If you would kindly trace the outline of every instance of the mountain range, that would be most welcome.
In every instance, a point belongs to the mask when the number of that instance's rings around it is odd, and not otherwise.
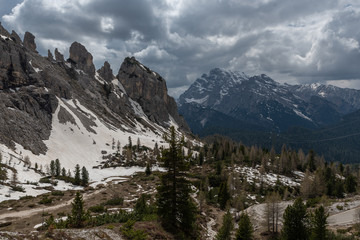
[[[113,152],[112,142],[117,141],[124,147],[130,138],[141,141],[142,145],[153,148],[156,142],[162,142],[164,134],[170,126],[174,126],[185,134],[191,132],[183,118],[179,116],[175,100],[167,94],[166,81],[157,73],[142,64],[133,57],[128,57],[124,59],[117,74],[113,74],[110,64],[106,61],[100,69],[96,70],[93,61],[93,57],[82,44],[75,42],[70,46],[68,60],[55,48],[54,54],[49,50],[46,57],[40,55],[36,49],[35,36],[29,32],[25,32],[23,41],[14,30],[11,34],[0,25],[0,149],[4,157],[10,155],[20,157],[29,156],[32,161],[44,165],[49,164],[50,160],[59,159],[66,169],[71,169],[78,163],[89,167],[96,166],[102,159],[103,153]],[[97,174],[104,175],[96,169],[91,169],[90,174],[94,180]]]
[[[247,144],[254,144],[266,147],[275,147],[280,148],[283,143],[292,147],[307,150],[315,148],[319,153],[327,156],[329,160],[355,161],[354,157],[342,157],[338,154],[331,154],[325,150],[328,146],[315,146],[321,143],[327,145],[328,141],[318,141],[324,139],[340,138],[346,135],[344,131],[335,132],[324,129],[345,126],[347,119],[354,119],[346,116],[350,114],[356,115],[356,111],[360,109],[360,90],[350,89],[316,83],[301,85],[280,84],[266,75],[249,76],[242,72],[225,70],[218,68],[210,70],[209,74],[204,74],[193,83],[178,99],[179,111],[185,118],[193,132],[201,136],[216,134],[222,134]],[[319,130],[333,134],[333,136],[329,137],[317,134]]]

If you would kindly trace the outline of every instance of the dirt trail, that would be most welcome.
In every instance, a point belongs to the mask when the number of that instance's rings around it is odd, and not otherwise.
[[[5,213],[0,215],[0,221],[9,218],[27,218],[39,213],[44,212],[52,211],[69,205],[72,203],[73,199],[71,199],[63,203],[53,206],[52,206],[41,208],[32,209],[19,211],[17,212],[13,212]],[[100,193],[101,190],[97,190],[91,193],[85,194],[84,193],[83,198],[84,200],[88,199],[92,196],[97,194]]]
[[[357,210],[360,209],[360,205],[356,207],[349,210],[340,212],[335,214],[328,217],[328,225],[331,226],[341,226],[350,225],[356,223],[357,219],[356,221],[355,215]]]

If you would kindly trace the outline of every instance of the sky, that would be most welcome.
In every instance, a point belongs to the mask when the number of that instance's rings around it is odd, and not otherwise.
[[[47,49],[53,51],[57,47],[67,58],[69,48],[72,42],[77,41],[83,44],[93,56],[96,68],[100,68],[105,61],[109,61],[116,75],[124,58],[128,56],[134,56],[141,62],[161,75],[166,79],[170,94],[176,98],[204,73],[208,73],[213,68],[218,67],[236,71],[244,72],[248,75],[258,75],[264,73],[280,83],[299,84],[318,82],[360,89],[360,1],[355,0],[196,0],[54,0],[0,0],[0,20],[3,26],[10,31],[14,30],[22,37],[27,30],[36,36],[37,50],[43,55],[47,55]]]

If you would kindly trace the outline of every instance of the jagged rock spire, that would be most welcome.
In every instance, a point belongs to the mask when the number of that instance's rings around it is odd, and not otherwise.
[[[21,44],[22,42],[18,34],[13,30],[12,29],[11,37],[16,43]]]
[[[64,62],[64,56],[59,52],[57,48],[55,50],[55,58],[57,62]]]
[[[77,42],[75,42],[71,45],[70,50],[70,60],[74,62],[75,63],[77,68],[84,71],[84,72],[88,74],[93,75],[95,74],[95,67],[93,63],[93,58],[92,56],[83,45]]]
[[[29,49],[28,50],[36,52],[36,48],[35,37],[32,33],[28,32],[26,32],[24,36],[23,45],[24,43],[25,48]]]
[[[0,35],[7,36],[5,37],[10,37],[10,35],[8,31],[1,25],[1,21],[0,24]]]
[[[109,82],[115,78],[113,74],[113,72],[110,65],[106,60],[104,64],[98,71],[97,71],[101,77],[105,80]]]

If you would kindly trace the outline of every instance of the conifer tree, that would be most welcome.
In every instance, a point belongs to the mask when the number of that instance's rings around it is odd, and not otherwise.
[[[228,201],[230,200],[230,193],[229,193],[227,181],[223,181],[220,185],[220,187],[218,197],[218,202],[220,206],[220,209],[224,210]]]
[[[50,174],[52,177],[55,176],[55,167],[56,169],[55,165],[55,161],[53,160],[51,160],[50,165]]]
[[[231,231],[232,231],[234,227],[232,219],[232,217],[229,211],[227,211],[227,212],[223,217],[223,222],[221,227],[219,230],[219,231],[215,237],[215,240],[231,240]]]
[[[149,161],[146,166],[145,172],[147,176],[151,175],[151,169]]]
[[[63,166],[61,173],[62,176],[65,177],[66,177],[66,170]]]
[[[284,222],[283,224],[282,235],[282,239],[285,240],[304,240],[308,239],[309,235],[309,221],[306,209],[306,207],[302,202],[302,198],[297,198],[299,199],[296,199],[293,205],[289,205],[285,210],[283,217]]]
[[[60,176],[61,170],[61,165],[59,159],[56,159],[55,162],[55,175],[56,177]]]
[[[83,199],[79,192],[76,192],[76,194],[73,202],[72,203],[72,207],[71,216],[68,217],[68,219],[70,226],[77,228],[79,228],[83,226],[83,223],[86,218],[86,215],[84,210],[83,207],[84,204]]]
[[[240,219],[238,225],[238,229],[236,235],[236,240],[252,240],[253,238],[253,232],[254,232],[252,224],[249,217],[247,213],[245,212],[240,215]]]
[[[328,214],[325,213],[325,210],[323,206],[320,206],[320,207],[316,209],[313,216],[312,217],[312,223],[313,227],[311,235],[310,240],[326,240],[327,238],[327,229],[326,231],[327,220]]]
[[[0,151],[0,180],[6,180],[6,176],[7,178],[6,173],[6,169],[5,171],[2,167],[2,155]]]
[[[186,162],[182,152],[184,142],[183,138],[179,139],[176,135],[174,127],[170,127],[170,136],[165,136],[164,139],[169,144],[169,148],[163,150],[161,162],[163,167],[167,170],[161,177],[161,184],[158,188],[157,201],[157,209],[159,217],[164,228],[171,232],[176,233],[179,235],[183,234],[184,235],[178,238],[194,238],[194,230],[195,228],[194,223],[196,219],[195,215],[196,207],[190,197],[191,190],[189,181],[185,177],[186,171],[190,168]]]
[[[89,181],[89,174],[86,168],[84,167],[86,166],[83,166],[81,172],[81,182],[82,186],[87,186]]]
[[[76,164],[74,174],[74,184],[76,185],[80,185],[81,183],[80,172],[80,168],[79,164]]]

